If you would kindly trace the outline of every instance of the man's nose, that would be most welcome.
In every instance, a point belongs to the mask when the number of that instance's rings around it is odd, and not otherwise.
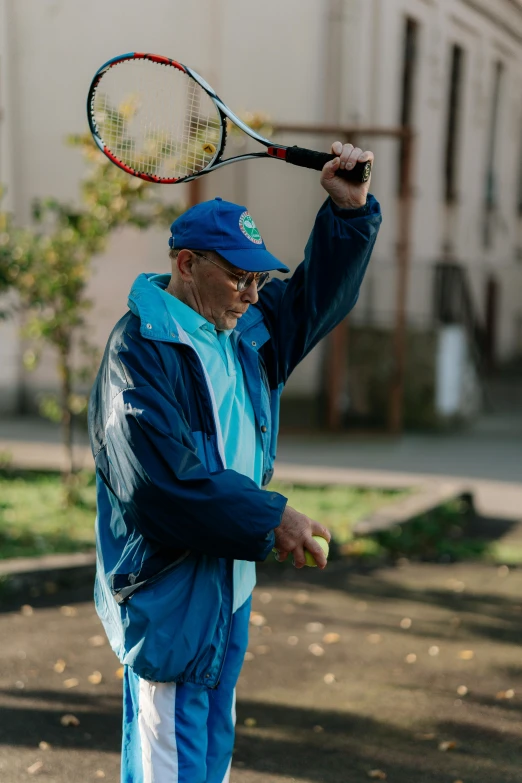
[[[241,300],[250,304],[254,304],[258,301],[259,297],[257,288],[257,284],[255,280],[253,280],[249,287],[242,293]]]

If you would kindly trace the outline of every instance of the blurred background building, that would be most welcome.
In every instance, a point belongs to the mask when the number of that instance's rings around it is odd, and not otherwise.
[[[382,204],[384,222],[358,305],[339,333],[317,348],[294,373],[283,396],[283,424],[287,427],[390,427],[390,400],[397,382],[398,285],[405,295],[404,376],[400,392],[405,426],[424,427],[471,419],[485,406],[518,405],[517,367],[522,359],[522,0],[291,0],[250,3],[238,0],[92,0],[86,5],[57,0],[0,0],[0,180],[7,188],[6,204],[21,224],[29,221],[32,198],[50,196],[76,200],[83,164],[77,151],[64,146],[65,135],[86,130],[85,99],[92,74],[109,57],[131,50],[150,51],[176,58],[197,70],[235,111],[262,112],[270,116],[278,142],[325,149],[340,135],[376,152],[372,190]],[[252,161],[225,168],[202,179],[198,187],[165,186],[164,199],[188,202],[217,196],[248,205],[269,248],[293,269],[302,259],[303,248],[324,195],[315,173],[272,162]],[[168,272],[168,226],[163,232],[124,230],[115,237],[106,255],[97,260],[90,290],[93,299],[92,336],[102,347],[115,321],[124,313],[131,281],[142,271]],[[39,394],[57,383],[51,356],[30,374],[24,369],[18,325],[13,320],[0,324],[0,410],[4,415],[34,411]],[[412,142],[397,133],[398,128],[412,128]],[[249,143],[236,138],[236,148]]]

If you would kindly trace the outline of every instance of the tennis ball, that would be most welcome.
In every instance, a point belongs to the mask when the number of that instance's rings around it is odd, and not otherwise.
[[[315,534],[312,538],[319,544],[325,555],[328,559],[329,549],[329,545],[327,541],[322,537]],[[317,567],[317,564],[314,559],[312,555],[309,551],[305,549],[305,565],[312,567]]]

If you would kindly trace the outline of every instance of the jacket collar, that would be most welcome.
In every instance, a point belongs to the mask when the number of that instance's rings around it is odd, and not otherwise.
[[[128,306],[132,313],[140,319],[140,333],[144,338],[170,342],[180,342],[179,324],[173,318],[169,311],[161,291],[151,281],[152,277],[163,283],[163,277],[168,279],[169,275],[161,276],[151,273],[142,273],[137,277],[132,286],[128,300]]]
[[[152,281],[162,283],[168,283],[170,275],[157,275],[153,273],[142,273],[137,277],[132,286],[128,299],[128,306],[132,313],[140,319],[140,332],[143,337],[149,339],[170,342],[183,342],[179,334],[185,332],[169,311],[162,293]],[[269,339],[269,333],[264,324],[261,310],[252,304],[247,311],[239,321],[234,332],[238,333],[237,338],[242,339],[246,331],[254,330],[248,337],[252,337],[251,342],[257,349]]]

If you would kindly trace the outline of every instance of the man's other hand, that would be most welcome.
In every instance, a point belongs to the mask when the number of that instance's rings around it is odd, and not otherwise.
[[[311,553],[319,568],[324,569],[327,563],[326,557],[320,546],[313,539],[314,535],[323,536],[329,543],[332,535],[324,526],[287,505],[283,514],[281,523],[275,530],[275,544],[274,548],[277,552],[277,559],[282,562],[292,553],[295,568],[302,568],[305,564],[305,549]]]
[[[369,161],[373,164],[374,156],[371,151],[363,151],[349,143],[343,144],[339,141],[332,143],[331,152],[337,157],[323,166],[320,180],[322,185],[337,206],[341,208],[354,209],[365,205],[370,185],[371,177],[364,183],[350,182],[335,174],[340,169],[352,170],[357,162],[364,163]]]

